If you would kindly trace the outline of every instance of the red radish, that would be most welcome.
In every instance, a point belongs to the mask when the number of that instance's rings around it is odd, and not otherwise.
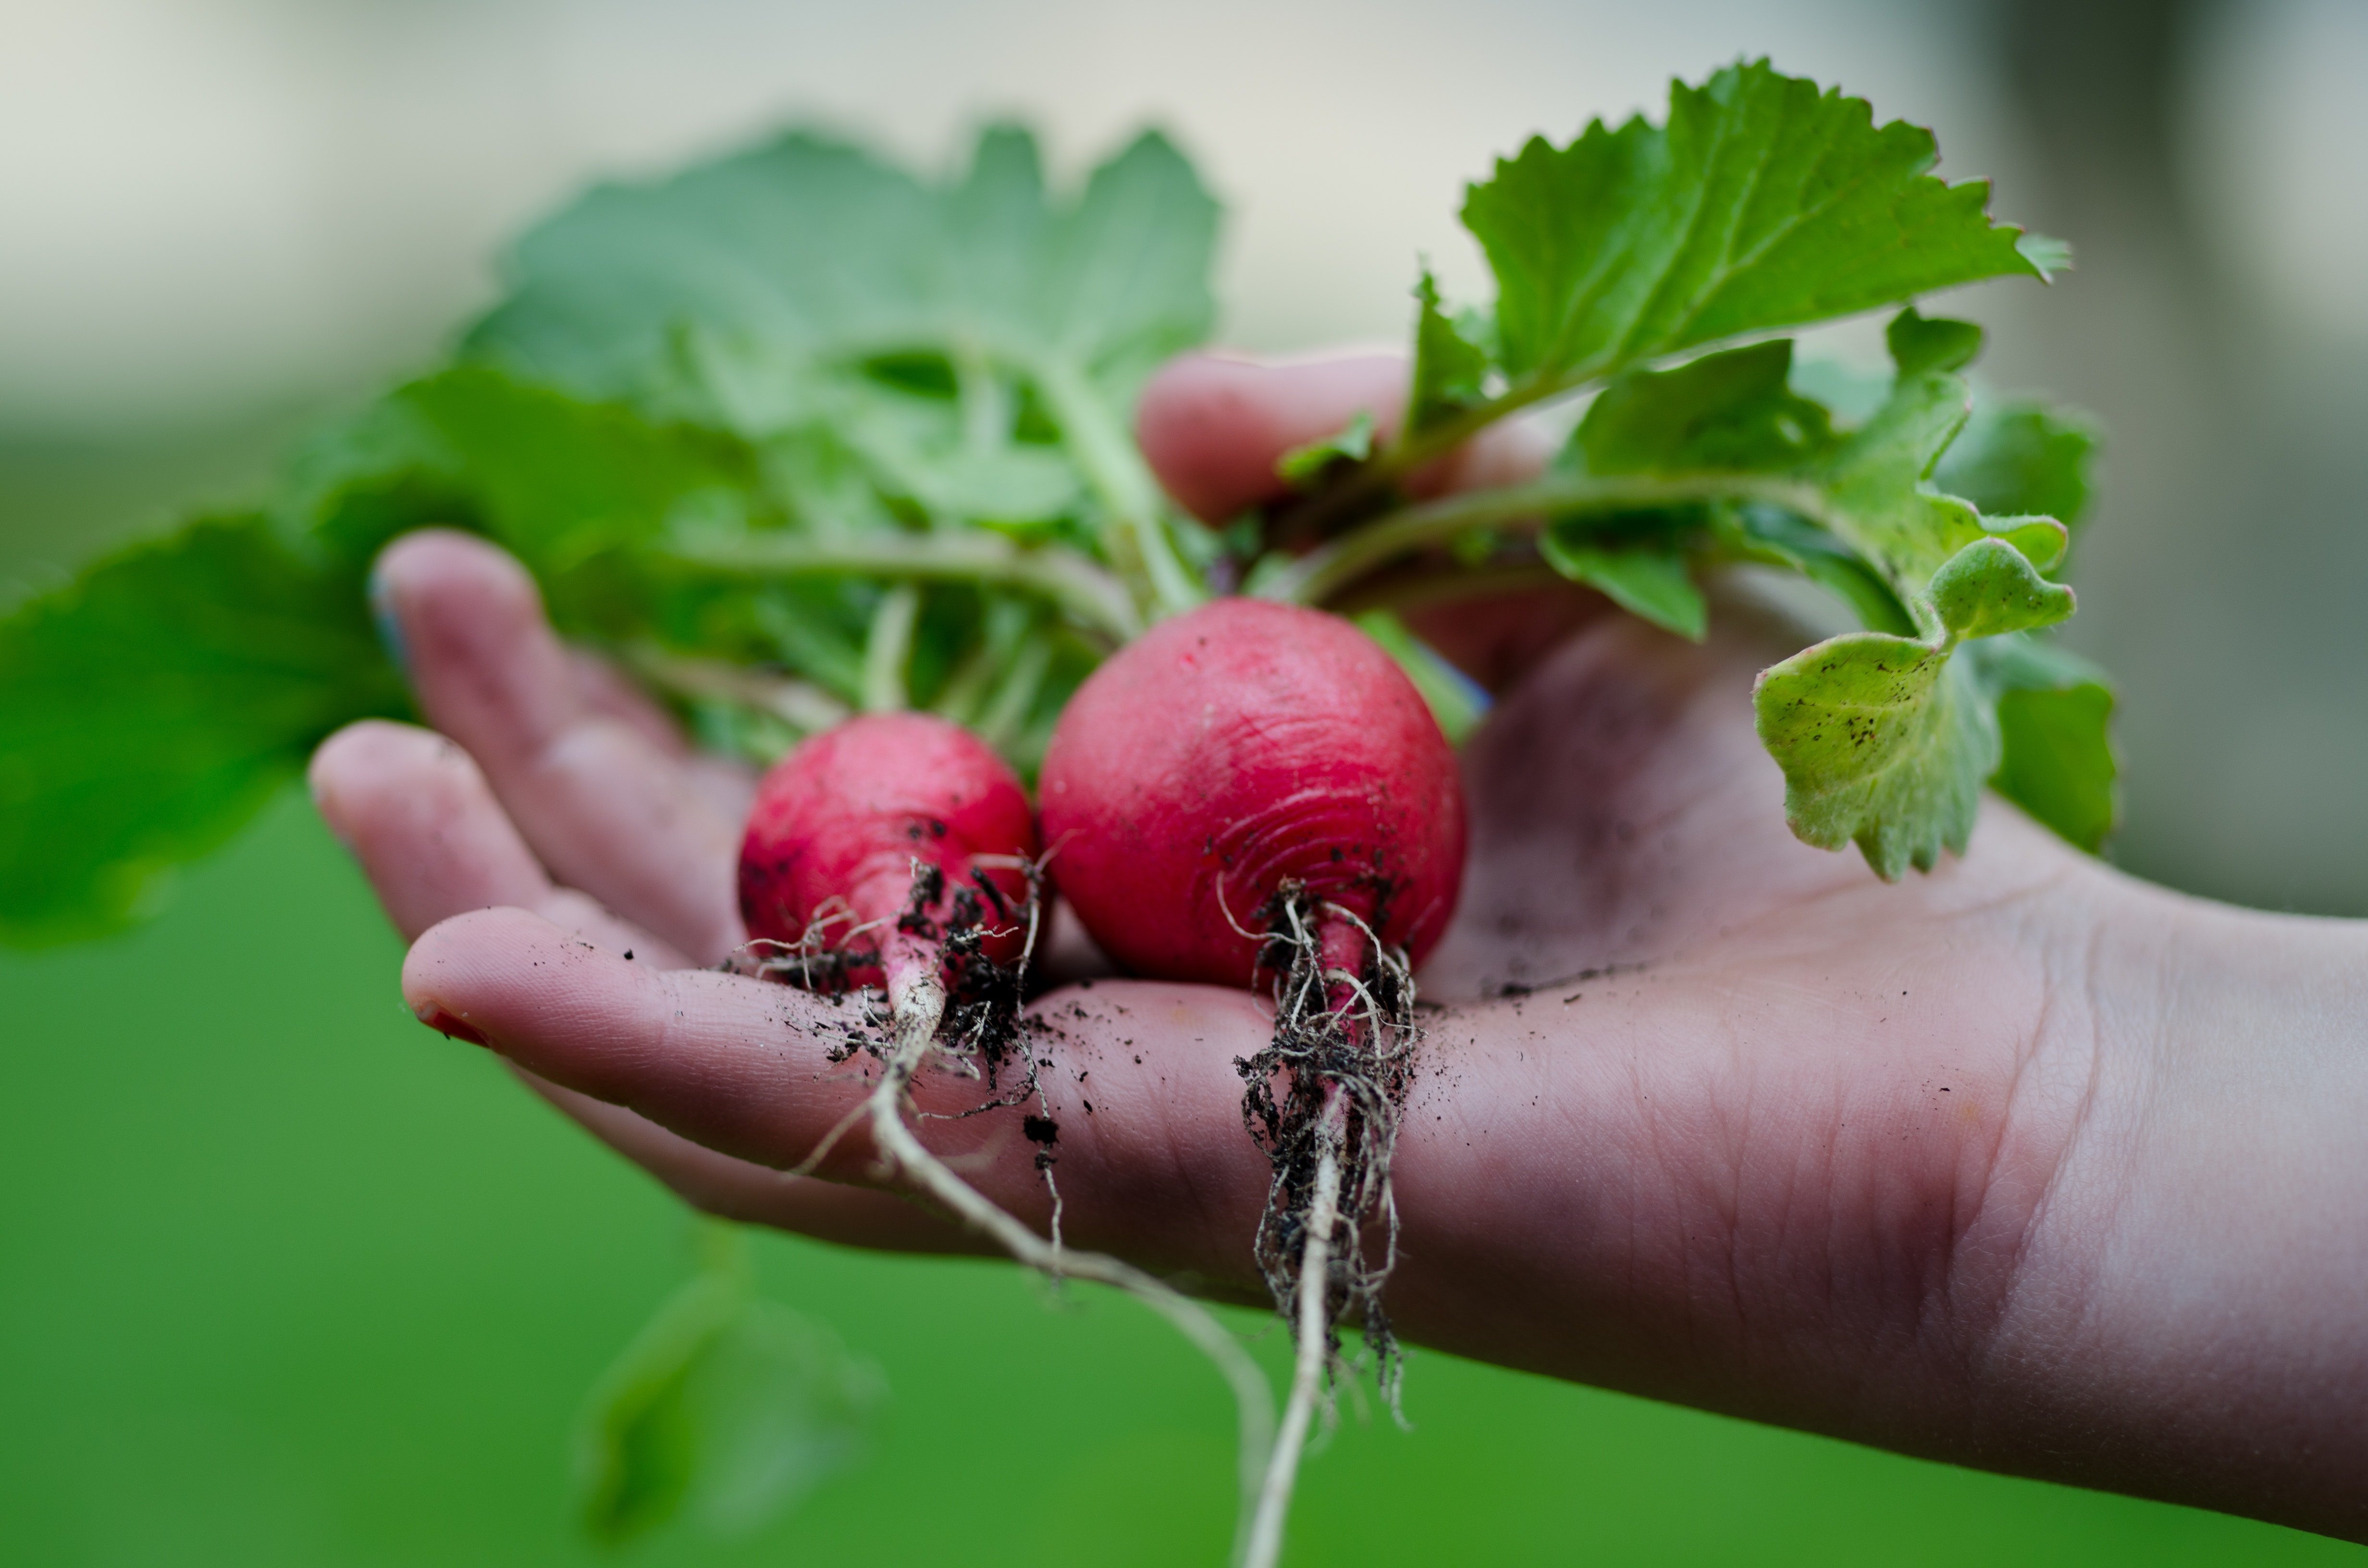
[[[954,1216],[1051,1277],[1092,1279],[1127,1290],[1166,1316],[1217,1365],[1233,1387],[1239,1415],[1246,1517],[1272,1438],[1273,1416],[1264,1375],[1220,1323],[1167,1284],[1114,1257],[1066,1249],[1060,1242],[1058,1188],[1049,1242],[981,1194],[921,1144],[903,1118],[909,1085],[933,1050],[958,1056],[988,1055],[1018,1031],[1021,980],[1035,934],[1035,825],[1018,777],[983,741],[944,720],[911,712],[855,717],[805,742],[765,775],[748,820],[738,872],[742,909],[751,937],[794,952],[760,964],[768,973],[814,979],[815,957],[832,985],[884,985],[888,999],[888,1036],[874,1048],[882,1068],[864,1103],[819,1143],[800,1170],[819,1163],[846,1129],[866,1117],[882,1159]],[[1053,1129],[1050,1105],[1037,1089],[1033,1054],[1021,1050],[1023,1090],[1037,1095],[1042,1128]],[[1053,1181],[1049,1149],[1037,1159],[1048,1188]],[[949,980],[957,993],[953,1028],[947,1025]]]
[[[984,741],[935,716],[904,712],[858,716],[804,742],[765,775],[748,820],[739,867],[740,902],[750,937],[796,949],[825,941],[846,960],[840,976],[849,984],[883,984],[896,996],[939,960],[938,941],[954,923],[980,930],[979,950],[1003,963],[1019,957],[1026,932],[1013,913],[1027,901],[1026,876],[1018,863],[1037,854],[1035,827],[1020,781]],[[943,873],[917,919],[909,917],[916,862]]]
[[[1087,927],[1113,960],[1142,974],[1237,985],[1252,983],[1262,940],[1247,932],[1287,881],[1363,920],[1379,938],[1419,961],[1442,932],[1455,903],[1464,849],[1464,813],[1456,759],[1417,689],[1389,655],[1351,625],[1333,616],[1256,598],[1226,598],[1162,623],[1102,665],[1071,699],[1046,753],[1041,778],[1045,840],[1055,846],[1053,874]]]
[[[1275,1168],[1256,1255],[1298,1342],[1292,1390],[1242,1559],[1247,1568],[1271,1568],[1323,1373],[1338,1364],[1333,1324],[1347,1308],[1361,1308],[1366,1336],[1394,1400],[1397,1358],[1379,1293],[1388,1265],[1368,1267],[1360,1243],[1362,1222],[1380,1216],[1395,1234],[1388,1171],[1415,1040],[1411,968],[1441,934],[1455,903],[1466,839],[1455,756],[1412,683],[1383,651],[1344,620],[1257,598],[1217,601],[1163,623],[1104,663],[1072,697],[1047,751],[1041,780],[1045,834],[1062,889],[1105,951],[1133,971],[1180,980],[1253,984],[1261,970],[1276,976],[1277,1029],[1269,1048],[1238,1064],[1249,1085],[1245,1116]]]

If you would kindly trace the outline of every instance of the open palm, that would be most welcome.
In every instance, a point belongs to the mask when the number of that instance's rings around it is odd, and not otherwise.
[[[1740,604],[1700,648],[1595,608],[1574,591],[1452,610],[1423,630],[1505,693],[1464,757],[1473,841],[1458,917],[1420,978],[1432,1011],[1395,1169],[1403,1244],[1388,1302],[1406,1337],[1483,1358],[1925,1453],[2245,1509],[2359,1534],[2368,1507],[2332,1482],[2368,1445],[2357,1404],[2301,1421],[2246,1394],[2213,1360],[2214,1334],[2160,1291],[2159,1245],[2203,1258],[2214,1278],[2260,1275],[2324,1224],[2357,1255],[2360,1174],[2342,1172],[2350,1210],[2248,1205],[2190,1174],[2181,1142],[2257,1088],[2174,1044],[2359,951],[2356,929],[2216,911],[2120,878],[1993,801],[1968,858],[1895,886],[1787,833],[1780,777],[1751,730],[1752,672],[1799,646],[1800,634]],[[816,1178],[784,1177],[862,1097],[860,1063],[829,1061],[841,1016],[805,993],[712,971],[742,940],[731,879],[748,779],[687,753],[658,713],[552,639],[524,573],[482,542],[435,533],[400,541],[381,562],[381,588],[433,733],[371,722],[333,737],[313,765],[315,794],[408,938],[404,994],[432,1025],[496,1048],[566,1111],[703,1208],[862,1245],[967,1249],[973,1242],[875,1181],[870,1147],[850,1134]],[[1248,1297],[1269,1167],[1243,1130],[1235,1061],[1267,1043],[1268,1021],[1247,994],[1105,978],[1044,996],[1066,1235],[1221,1295]],[[1220,517],[1269,491],[1275,455],[1392,399],[1403,367],[1369,358],[1270,370],[1206,359],[1171,367],[1144,401],[1144,449],[1179,500]],[[1050,1204],[1015,1113],[921,1124],[926,1140],[993,1199],[1041,1225]],[[2301,1471],[2226,1439],[2248,1411],[2322,1457]],[[2174,1021],[2165,979],[2191,959],[2219,968]],[[941,1074],[919,1086],[923,1110],[967,1108],[979,1086]],[[1524,460],[1510,444],[1463,457],[1464,475]],[[2358,1079],[2303,1118],[2366,1109]],[[2338,1344],[2348,1375],[2368,1381],[2357,1327]]]

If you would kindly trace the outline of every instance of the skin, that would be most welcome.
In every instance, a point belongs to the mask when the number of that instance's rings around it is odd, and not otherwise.
[[[1503,696],[1463,758],[1473,838],[1459,915],[1420,977],[1436,1013],[1395,1167],[1405,1236],[1388,1301],[1406,1337],[1468,1356],[1940,1459],[2227,1510],[2368,1541],[2368,926],[2245,912],[2163,892],[2081,856],[1993,800],[1965,859],[1892,886],[1785,831],[1780,778],[1751,733],[1750,676],[1802,639],[1746,605],[1722,604],[1707,646],[1672,640],[1572,590],[1429,613],[1421,630]],[[371,722],[334,736],[313,763],[314,794],[408,938],[404,994],[427,1022],[497,1050],[558,1106],[702,1209],[867,1247],[976,1250],[969,1239],[887,1191],[859,1133],[814,1180],[780,1177],[859,1101],[863,1085],[823,1061],[829,1006],[783,988],[703,971],[741,940],[730,881],[747,780],[692,756],[654,711],[554,642],[522,572],[480,542],[426,533],[389,550],[379,580],[434,733]],[[1107,980],[1046,995],[1068,1235],[1225,1297],[1255,1295],[1248,1247],[1268,1174],[1241,1131],[1234,1062],[1267,1038],[1253,998],[1210,988]],[[1171,491],[1217,517],[1269,494],[1272,458],[1367,408],[1392,413],[1404,367],[1383,358],[1275,368],[1190,358],[1166,369],[1142,403],[1143,446]],[[990,1117],[924,1128],[988,1196],[1040,1223],[1047,1205],[1016,1125]],[[1425,478],[1433,487],[1515,476],[1538,455],[1516,431],[1489,438]],[[923,1108],[958,1109],[976,1089],[939,1078],[921,1085]]]

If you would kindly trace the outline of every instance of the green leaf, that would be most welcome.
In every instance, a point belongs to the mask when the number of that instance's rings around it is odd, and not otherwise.
[[[2109,733],[2115,695],[2101,671],[2046,642],[2024,636],[2005,636],[1966,649],[1986,687],[1995,693],[2003,755],[1990,785],[2066,840],[2091,853],[2099,851],[2120,820],[2118,763]]]
[[[513,293],[470,334],[467,351],[596,398],[632,397],[670,408],[685,392],[678,335],[690,326],[785,378],[842,372],[915,386],[904,367],[935,361],[939,387],[955,393],[965,356],[1031,369],[1053,361],[1074,366],[1122,403],[1159,361],[1203,338],[1214,313],[1206,281],[1217,210],[1185,161],[1165,139],[1148,132],[1095,172],[1078,199],[1062,203],[1044,192],[1033,139],[1011,126],[987,131],[964,181],[930,186],[852,147],[803,131],[649,185],[603,187],[527,234],[507,267]]]
[[[1995,719],[1966,670],[1940,647],[1881,633],[1862,632],[1829,639],[1761,673],[1753,690],[1759,733],[1785,773],[1787,819],[1796,836],[1821,848],[1839,849],[1855,840],[1871,867],[1888,881],[1911,866],[1929,871],[1943,848],[1962,854],[1973,825],[1982,782],[1995,767],[1999,751]]]
[[[1810,472],[1827,497],[1821,521],[1878,570],[1906,602],[1915,603],[1934,574],[1969,544],[1992,536],[1980,513],[1965,501],[1936,491],[1924,482],[1965,422],[1970,402],[1964,382],[1955,376],[1930,371],[1899,377],[1889,400],[1869,421]],[[2066,529],[2050,518],[2000,519],[2009,530],[2003,537],[2044,567],[2053,565],[2062,555]]]
[[[1597,588],[1625,609],[1663,629],[1699,643],[1706,635],[1707,606],[1700,590],[1693,583],[1684,553],[1670,544],[1657,540],[1608,547],[1583,539],[1572,539],[1552,525],[1540,535],[1540,551],[1549,565],[1565,577]]]
[[[1666,128],[1634,118],[1614,131],[1598,121],[1564,149],[1537,138],[1468,194],[1463,220],[1483,246],[1498,283],[1497,320],[1506,372],[1565,384],[1725,338],[1845,315],[1977,278],[2043,271],[2017,247],[2018,231],[1988,222],[1985,181],[1948,186],[1930,174],[1938,154],[1930,132],[1896,121],[1877,130],[1866,102],[1776,74],[1764,61],[1723,69],[1698,89],[1673,83]]]
[[[1830,418],[1820,403],[1794,393],[1790,385],[1793,344],[1786,338],[1730,351],[1705,355],[1669,371],[1634,370],[1615,381],[1596,399],[1574,433],[1572,447],[1588,472],[1602,475],[1760,470],[1789,472],[1831,446]]]
[[[1886,345],[1899,377],[1907,377],[1931,371],[1948,372],[1964,369],[1979,355],[1985,338],[1981,328],[1975,324],[1946,318],[1925,318],[1912,305],[1900,312],[1886,327]]]
[[[2005,538],[1985,538],[1970,543],[1936,572],[1925,594],[1933,618],[1952,640],[1986,638],[2053,625],[2071,616],[2075,602],[2072,589],[2045,580],[2029,557]]]
[[[726,1539],[747,1535],[861,1459],[871,1417],[885,1392],[875,1370],[851,1358],[828,1331],[786,1308],[755,1296],[744,1276],[712,1268],[691,1280],[666,1304],[601,1381],[579,1436],[578,1492],[580,1515],[592,1536],[609,1544],[632,1540],[679,1518]]]
[[[1785,773],[1787,819],[1803,841],[1831,849],[1855,841],[1877,874],[1893,881],[1908,867],[1930,870],[1943,847],[1962,854],[1974,823],[1981,786],[1999,767],[2001,749],[1994,694],[1983,686],[1973,661],[1951,659],[1960,641],[2037,629],[2064,619],[2074,608],[2071,590],[2045,581],[2024,555],[2002,540],[1983,537],[1969,543],[1934,574],[1918,617],[1937,629],[1927,640],[1861,631],[1827,640],[1761,673],[1754,697],[1759,736]]]
[[[1998,517],[2033,515],[2056,518],[2075,530],[2088,516],[2093,494],[2090,469],[2099,440],[2094,426],[2085,415],[2030,399],[1992,400],[1977,396],[1968,423],[1941,460],[1932,478],[1937,488],[1972,502],[1985,513]]]
[[[1309,488],[1337,463],[1360,462],[1372,454],[1376,420],[1370,411],[1360,409],[1342,429],[1324,437],[1289,449],[1275,461],[1276,475],[1296,489]]]
[[[620,404],[588,403],[484,367],[464,366],[407,384],[317,443],[297,463],[288,511],[350,562],[365,562],[398,532],[426,524],[461,527],[486,533],[542,574],[563,572],[600,552],[644,542],[679,525],[744,526],[757,504],[755,460],[737,443],[696,430],[658,426]]]
[[[1442,312],[1435,279],[1428,267],[1424,267],[1416,292],[1418,306],[1407,427],[1409,433],[1423,431],[1484,402],[1489,360],[1488,349],[1477,337],[1469,335]]]
[[[1820,585],[1839,597],[1866,629],[1910,638],[1916,634],[1916,623],[1884,579],[1829,532],[1776,506],[1756,505],[1735,508],[1719,508],[1712,513],[1713,533],[1721,549],[1735,559],[1789,569]]]
[[[802,132],[654,184],[600,188],[526,236],[508,268],[514,293],[471,334],[465,352],[592,398],[626,398],[654,415],[708,423],[753,439],[837,444],[857,455],[883,490],[948,517],[1054,535],[1070,526],[1122,576],[1143,612],[1180,610],[1205,596],[1167,534],[1161,494],[1130,440],[1133,397],[1156,364],[1204,337],[1214,312],[1206,280],[1217,209],[1174,146],[1148,132],[1096,171],[1072,200],[1047,196],[1031,138],[1008,126],[985,133],[966,178],[930,185],[844,144]],[[792,510],[819,513],[830,503],[793,492]],[[1046,475],[1047,460],[1069,466],[1066,484]],[[1057,495],[1080,517],[1048,516]]]
[[[170,868],[221,845],[301,769],[313,745],[352,719],[405,712],[404,688],[373,636],[358,568],[317,563],[286,546],[260,516],[213,518],[100,562],[68,586],[24,604],[0,626],[0,938],[28,945],[101,936],[153,911]]]
[[[2016,240],[2017,248],[2044,281],[2052,281],[2057,274],[2073,268],[2074,252],[2069,241],[2025,231]]]

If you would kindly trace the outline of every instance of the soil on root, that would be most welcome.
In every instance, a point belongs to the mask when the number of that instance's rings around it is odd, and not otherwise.
[[[1411,973],[1403,953],[1383,948],[1362,920],[1289,882],[1259,911],[1265,934],[1259,968],[1275,975],[1276,1030],[1267,1048],[1235,1063],[1246,1085],[1244,1125],[1269,1159],[1273,1175],[1256,1244],[1257,1262],[1285,1322],[1300,1321],[1302,1274],[1322,1167],[1328,1153],[1336,1163],[1338,1186],[1326,1269],[1327,1364],[1343,1367],[1337,1324],[1356,1315],[1382,1391],[1396,1415],[1404,1361],[1382,1301],[1383,1287],[1395,1263],[1398,1228],[1390,1170],[1400,1118],[1412,1083],[1417,1030]],[[1326,965],[1324,935],[1345,925],[1361,933],[1361,960],[1355,971]],[[1368,1256],[1365,1233],[1379,1224],[1379,1259]]]

